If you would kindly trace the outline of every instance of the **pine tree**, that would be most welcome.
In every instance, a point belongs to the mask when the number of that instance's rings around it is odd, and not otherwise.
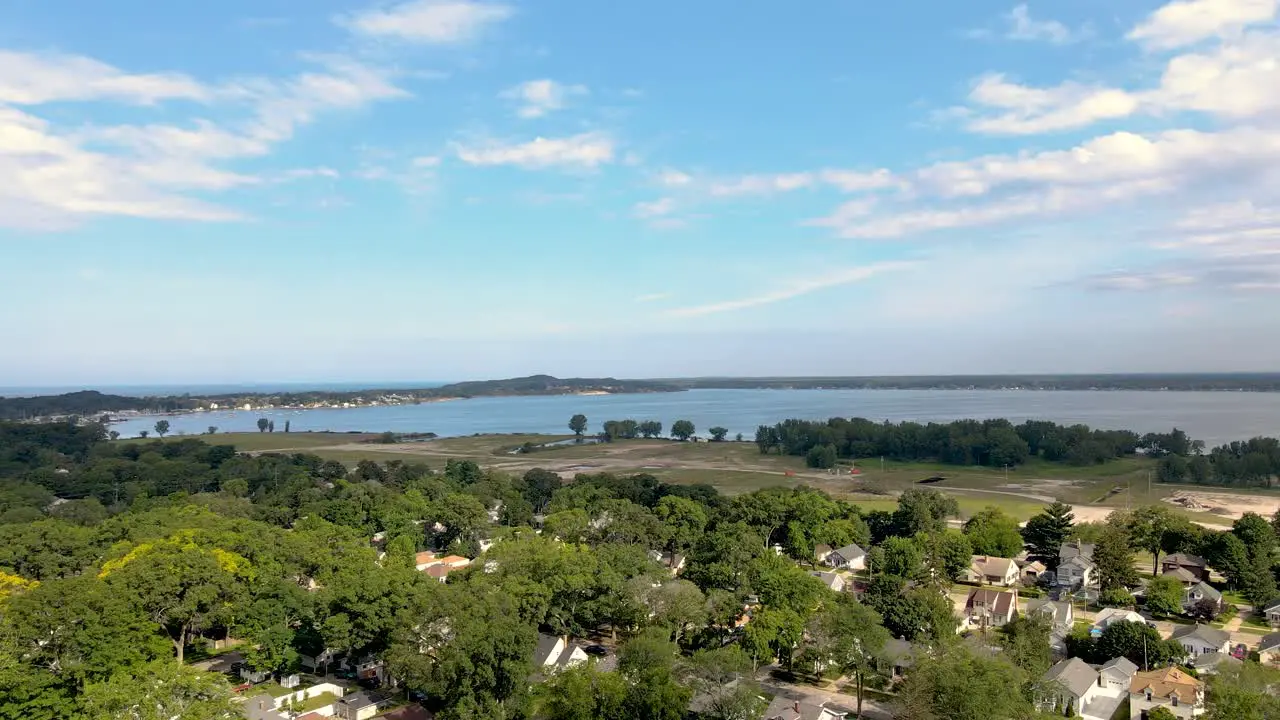
[[[1060,502],[1055,502],[1040,513],[1030,518],[1022,531],[1023,538],[1030,548],[1032,557],[1045,563],[1049,568],[1054,569],[1058,563],[1060,548],[1068,537],[1074,524],[1074,518],[1070,506]]]

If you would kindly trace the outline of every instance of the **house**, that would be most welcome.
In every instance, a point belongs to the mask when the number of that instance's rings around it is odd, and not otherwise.
[[[824,563],[833,550],[832,546],[825,544],[815,544],[814,559],[815,563]]]
[[[1165,707],[1177,717],[1188,720],[1203,713],[1204,693],[1204,684],[1175,667],[1152,671],[1135,673],[1131,682],[1129,694],[1130,706],[1130,720],[1145,718],[1154,707]]]
[[[1065,653],[1066,649],[1066,637],[1071,632],[1075,619],[1073,605],[1068,602],[1060,602],[1042,599],[1032,599],[1027,602],[1026,615],[1031,616],[1041,616],[1047,618],[1050,622],[1050,645],[1054,650]]]
[[[1166,577],[1171,577],[1178,580],[1186,589],[1202,581],[1196,574],[1185,568],[1176,566],[1163,571],[1162,575]]]
[[[1280,600],[1278,600],[1265,607],[1264,614],[1272,628],[1280,628]]]
[[[1044,564],[1038,561],[1028,561],[1020,564],[1020,580],[1025,585],[1036,585],[1045,575],[1047,568]]]
[[[963,630],[975,627],[979,628],[1000,627],[1012,620],[1017,610],[1017,590],[1003,591],[985,588],[976,588],[969,593],[965,606],[965,615],[958,630]]]
[[[1076,555],[1063,560],[1058,567],[1056,577],[1058,586],[1072,591],[1093,586],[1096,582],[1096,566],[1091,559],[1083,555]]]
[[[1173,631],[1171,638],[1182,645],[1187,652],[1189,658],[1194,659],[1204,654],[1221,653],[1228,653],[1230,649],[1230,634],[1226,631],[1197,623],[1189,626],[1180,626]]]
[[[1196,671],[1198,677],[1202,677],[1216,673],[1220,667],[1242,664],[1242,661],[1227,653],[1205,653],[1191,660],[1189,666]]]
[[[1207,600],[1213,603],[1218,613],[1224,609],[1224,598],[1219,591],[1204,582],[1199,582],[1186,590],[1184,594],[1183,605],[1184,612],[1191,613],[1201,601]]]
[[[827,566],[838,569],[862,570],[866,568],[866,552],[854,543],[830,552],[823,561]]]
[[[1069,658],[1059,662],[1047,671],[1041,679],[1042,695],[1037,700],[1037,709],[1069,717],[1079,714],[1081,709],[1101,690],[1098,673],[1080,658]]]
[[[381,697],[371,693],[361,692],[357,692],[347,695],[338,700],[334,707],[335,711],[334,717],[344,720],[367,720],[375,716],[379,711],[379,705],[386,702]]]
[[[1277,664],[1280,659],[1280,633],[1273,633],[1263,637],[1260,641],[1258,647],[1259,663],[1265,665]]]
[[[436,556],[434,552],[426,551],[416,553],[415,558],[415,569],[420,572],[425,571],[428,567],[436,562]]]
[[[1093,555],[1095,545],[1091,543],[1084,543],[1072,541],[1064,543],[1060,548],[1059,555],[1059,564],[1073,557],[1081,556],[1091,560]]]
[[[780,694],[773,699],[764,714],[763,720],[842,720],[847,717],[848,713],[827,707],[825,702],[820,704],[815,704],[805,700],[795,700]]]
[[[891,678],[895,680],[904,676],[914,664],[915,654],[914,647],[906,640],[891,638],[885,641],[880,653],[880,658],[883,662],[882,667],[887,668]]]
[[[683,554],[663,551],[655,551],[649,553],[650,559],[669,570],[673,576],[678,574],[684,567],[686,563],[686,558]]]
[[[973,555],[971,559],[971,564],[964,577],[966,581],[1006,587],[1016,584],[1019,578],[1017,565],[1012,559],[980,555]]]
[[[536,668],[561,669],[588,661],[588,655],[581,647],[569,644],[565,638],[539,634],[534,654],[534,664]]]
[[[812,576],[816,577],[829,589],[835,592],[843,592],[846,585],[844,578],[836,573],[822,572],[815,571],[808,573]]]
[[[1130,686],[1133,676],[1139,669],[1137,665],[1125,657],[1121,657],[1110,660],[1099,668],[1099,678],[1103,687],[1112,690],[1118,694],[1126,694]]]
[[[273,697],[265,693],[246,700],[243,707],[245,716],[249,720],[287,720],[287,716],[278,710]]]
[[[1209,569],[1204,558],[1186,553],[1173,553],[1165,557],[1161,563],[1162,573],[1166,574],[1175,569],[1183,569],[1195,577],[1196,581],[1209,581]]]
[[[1095,617],[1091,633],[1095,637],[1112,624],[1118,622],[1134,622],[1146,624],[1146,619],[1136,612],[1120,608],[1103,608]]]

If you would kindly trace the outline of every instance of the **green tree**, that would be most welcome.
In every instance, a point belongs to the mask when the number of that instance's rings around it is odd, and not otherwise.
[[[586,416],[582,414],[576,414],[571,417],[568,425],[569,429],[580,439],[588,427],[588,420]]]
[[[1056,569],[1058,563],[1061,546],[1069,537],[1074,524],[1074,516],[1069,505],[1061,502],[1055,502],[1029,519],[1022,531],[1023,538],[1030,551],[1032,557],[1044,563],[1051,569]]]
[[[622,646],[619,656],[619,669],[630,683],[624,706],[628,717],[644,720],[682,720],[692,695],[692,691],[678,682],[675,672],[675,665],[678,654],[677,646],[668,640],[663,632],[645,631]]]
[[[669,495],[660,499],[654,510],[655,514],[665,527],[668,540],[668,548],[674,552],[687,553],[703,533],[708,521],[707,511],[703,505],[683,497]]]
[[[1203,720],[1273,720],[1280,717],[1280,699],[1273,690],[1280,685],[1280,672],[1274,668],[1252,663],[1230,665],[1222,664],[1215,673],[1207,678],[1206,706],[1207,710]]]
[[[697,696],[702,697],[705,710],[703,715],[711,720],[758,720],[767,704],[760,696],[761,690],[752,676],[752,660],[737,644],[696,651],[685,665],[685,676],[693,687]]]
[[[963,532],[968,538],[975,553],[999,557],[1011,558],[1022,552],[1023,540],[1019,532],[1017,520],[1006,514],[997,507],[989,506],[977,513],[964,524]]]
[[[1153,554],[1153,578],[1159,573],[1159,553],[1166,542],[1165,535],[1179,523],[1169,508],[1157,505],[1151,505],[1136,509],[1128,516],[1128,531],[1131,545]]]
[[[83,699],[84,717],[107,720],[218,720],[243,717],[242,705],[234,700],[230,687],[221,675],[203,672],[169,662],[158,661],[136,670],[118,672],[106,681],[87,685]]]
[[[829,444],[818,445],[808,450],[805,456],[806,466],[818,469],[830,469],[835,467],[837,463],[837,451],[834,445]]]
[[[554,673],[540,689],[542,717],[546,720],[625,720],[625,704],[628,692],[628,684],[619,673],[599,671],[595,663],[586,663]]]
[[[908,590],[875,608],[882,614],[885,627],[895,636],[914,641],[920,639],[937,642],[953,637],[957,623],[950,598],[938,591],[924,586]]]
[[[1182,609],[1183,587],[1177,579],[1169,576],[1156,576],[1149,581],[1145,593],[1145,604],[1147,609],[1154,614],[1170,617],[1181,614]]]
[[[259,418],[256,424],[259,431],[265,433],[269,427],[270,421],[266,418]]]
[[[881,546],[883,553],[883,563],[879,571],[886,574],[910,579],[920,576],[922,569],[922,555],[918,546],[912,539],[904,537],[890,537]]]
[[[1096,640],[1096,653],[1093,659],[1098,662],[1104,662],[1108,659],[1124,656],[1142,668],[1155,668],[1171,664],[1181,659],[1186,653],[1184,648],[1175,640],[1163,640],[1157,630],[1142,622],[1111,622]]]
[[[984,720],[1029,717],[1034,711],[1022,693],[1009,691],[1013,687],[1020,687],[1025,680],[1023,672],[1002,657],[975,652],[961,643],[944,649],[939,655],[918,661],[902,684],[894,717],[903,720]]]
[[[1131,544],[1125,528],[1109,525],[1098,536],[1092,559],[1097,568],[1100,587],[1103,591],[1134,585],[1137,581],[1137,574],[1133,566],[1133,559],[1131,553]]]
[[[718,426],[710,428],[709,432],[711,436],[711,441],[716,442],[723,442],[728,434],[728,428]]]
[[[154,427],[156,434],[162,438],[170,431],[170,422],[167,420],[160,420],[155,423]]]
[[[694,435],[696,431],[694,424],[688,420],[677,420],[672,425],[671,432],[671,436],[681,441],[686,441]]]
[[[1000,627],[997,640],[1007,659],[1026,673],[1027,678],[1039,678],[1052,666],[1052,654],[1050,642],[1052,627],[1052,620],[1044,614],[1034,614],[1020,616]]]
[[[1275,578],[1273,574],[1271,556],[1259,554],[1251,558],[1240,588],[1242,595],[1255,607],[1265,607],[1279,595]]]
[[[918,536],[917,545],[924,548],[927,563],[940,577],[948,582],[952,582],[971,565],[973,550],[968,537],[959,532],[950,530],[933,536]]]
[[[846,675],[852,676],[856,684],[857,716],[861,718],[865,681],[875,670],[877,659],[890,635],[881,623],[881,617],[873,610],[850,597],[841,595],[835,602],[826,604],[813,618],[808,625],[808,636],[819,656],[830,666],[837,668]]]
[[[299,656],[293,645],[295,633],[293,629],[284,623],[280,623],[254,629],[249,635],[247,643],[241,653],[247,665],[255,671],[275,673],[292,671],[297,667]]]
[[[1159,706],[1152,709],[1146,713],[1146,720],[1180,720],[1169,708],[1163,706]],[[1169,456],[1172,457],[1181,457],[1179,456]]]
[[[143,439],[147,439],[149,435],[149,431],[145,430],[140,430],[139,433],[139,437]]]
[[[775,658],[781,659],[786,667],[790,665],[791,657],[804,632],[804,619],[796,612],[788,608],[779,609],[764,607],[754,613],[749,623],[744,627],[740,645],[751,657],[755,666],[769,662]]]
[[[908,489],[899,497],[898,508],[893,514],[893,528],[894,534],[905,537],[913,537],[921,533],[932,534],[941,532],[946,529],[946,519],[960,515],[956,498],[931,490]]]
[[[1277,539],[1274,527],[1258,514],[1249,512],[1245,514],[1233,523],[1232,532],[1243,542],[1251,557],[1264,556],[1270,556],[1276,547]]]
[[[522,496],[530,505],[535,513],[540,513],[545,510],[555,491],[562,486],[562,479],[557,473],[541,468],[534,468],[527,471],[523,476]]]

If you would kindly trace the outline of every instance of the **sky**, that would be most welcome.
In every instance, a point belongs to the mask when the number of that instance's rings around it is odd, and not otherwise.
[[[369,380],[459,380],[530,374],[625,377],[1280,370],[1280,0],[1082,0],[1012,4],[1008,0],[600,2],[596,0],[332,0],[187,3],[0,0],[0,385]]]

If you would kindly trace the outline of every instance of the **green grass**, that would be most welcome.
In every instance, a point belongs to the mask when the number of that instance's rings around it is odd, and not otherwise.
[[[299,704],[295,704],[294,711],[299,713],[303,713],[318,709],[337,702],[339,697],[329,691],[310,698]]]
[[[267,694],[274,698],[277,698],[289,695],[296,691],[293,689],[286,688],[273,681],[256,685],[251,689],[251,693],[255,695],[261,693]]]
[[[116,443],[145,444],[159,440],[163,442],[172,442],[190,439],[198,439],[211,444],[225,444],[234,445],[238,451],[255,452],[288,449],[303,449],[359,442],[376,436],[371,434],[356,433],[284,432],[278,431],[274,433],[245,432],[192,435],[181,436],[170,435],[162,439],[155,437],[121,439]]]

